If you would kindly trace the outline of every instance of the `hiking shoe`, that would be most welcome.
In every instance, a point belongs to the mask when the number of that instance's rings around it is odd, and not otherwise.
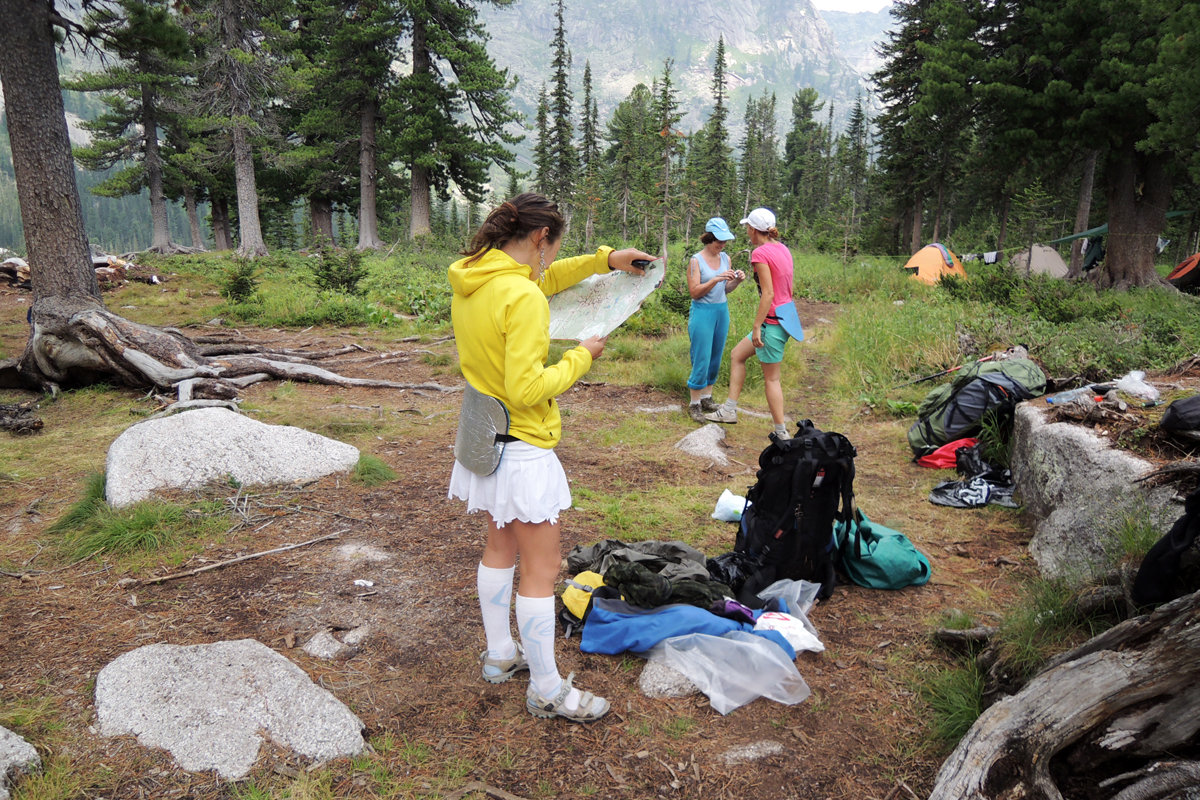
[[[706,415],[705,418],[708,421],[725,424],[737,424],[737,414],[736,410],[732,410],[723,405],[714,412]]]
[[[710,397],[702,397],[699,402],[701,409],[704,413],[711,413],[717,410],[720,406]]]
[[[595,695],[590,692],[582,692],[579,704],[574,712],[565,709],[564,702],[572,687],[574,673],[570,673],[554,698],[547,699],[539,694],[531,683],[527,691],[527,710],[537,718],[552,718],[556,716],[575,722],[591,722],[600,719],[609,711],[610,705],[606,699]]]
[[[694,421],[702,424],[707,422],[701,403],[693,403],[688,406],[688,416]]]
[[[482,665],[482,678],[489,683],[498,684],[506,682],[518,672],[529,668],[520,643],[514,642],[516,649],[514,657],[507,659],[494,659],[489,657],[487,649],[482,652],[479,659]]]

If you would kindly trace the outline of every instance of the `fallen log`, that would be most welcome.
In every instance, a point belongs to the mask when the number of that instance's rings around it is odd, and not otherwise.
[[[1122,796],[1099,788],[1119,763],[1126,772],[1134,759],[1169,760],[1181,749],[1195,745],[1200,723],[1200,595],[1199,591],[1117,625],[1071,651],[1055,658],[1018,693],[1000,700],[982,714],[940,769],[929,800],[995,800],[1018,797],[1064,800],[1060,781],[1091,788],[1071,796],[1094,798]],[[1172,795],[1134,792],[1124,798],[1167,797]],[[1148,792],[1152,785],[1141,778]]]

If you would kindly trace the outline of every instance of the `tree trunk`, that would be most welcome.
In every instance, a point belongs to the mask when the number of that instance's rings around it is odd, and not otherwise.
[[[205,242],[202,232],[197,206],[195,186],[188,184],[183,191],[186,212],[189,223],[192,249],[200,250],[205,249]]]
[[[923,205],[924,199],[919,193],[914,199],[912,208],[911,229],[910,254],[914,254],[923,247]]]
[[[996,251],[1003,252],[1004,246],[1007,236],[1007,228],[1010,205],[1010,197],[1006,193],[1001,204],[1000,220],[996,246]]]
[[[1159,154],[1143,154],[1130,145],[1114,153],[1107,170],[1107,186],[1109,229],[1104,267],[1100,280],[1101,287],[1122,289],[1139,286],[1159,285],[1164,283],[1154,268],[1157,240],[1166,223],[1166,212],[1171,196],[1171,181],[1166,168],[1166,157]]]
[[[31,334],[21,357],[0,363],[0,386],[23,385],[54,393],[61,386],[102,382],[177,392],[181,400],[202,397],[230,398],[246,385],[271,378],[300,380],[346,386],[417,388],[410,384],[349,378],[319,366],[315,360],[339,353],[313,354],[246,352],[246,348],[203,349],[176,330],[155,328],[128,321],[103,308],[86,240],[58,77],[49,4],[41,0],[0,0],[0,81],[3,85],[12,158],[32,274]],[[224,201],[213,200],[214,217],[219,216]],[[422,387],[452,391],[456,388],[422,383]]]
[[[419,165],[413,165],[410,170],[411,174],[410,192],[411,198],[410,221],[410,238],[415,239],[421,236],[429,235],[432,231],[431,225],[432,211],[430,202],[431,196],[428,169]]]
[[[3,86],[7,125],[32,282],[35,318],[46,297],[65,297],[82,306],[103,307],[84,228],[58,77],[53,37],[49,15],[51,6],[42,0],[0,0],[0,82]],[[30,355],[28,346],[22,360]]]
[[[941,236],[940,232],[943,209],[945,183],[939,183],[938,190],[932,238],[932,242],[940,242]]]
[[[334,239],[333,230],[333,211],[331,199],[324,197],[311,196],[309,200],[310,217],[313,240],[319,247],[322,241],[332,245]]]
[[[377,147],[376,136],[378,111],[376,100],[372,97],[364,102],[360,112],[361,131],[360,142],[360,194],[358,250],[379,249],[382,245],[378,232],[378,226],[376,202],[377,186]]]
[[[217,251],[225,251],[233,249],[233,240],[228,208],[228,200],[224,195],[212,197],[210,204],[211,225],[214,237],[214,246]]]
[[[149,250],[159,253],[171,253],[174,249],[170,239],[166,199],[164,195],[162,165],[158,140],[155,91],[151,84],[143,82],[141,88],[144,165],[146,171],[148,192],[150,201],[153,233]]]
[[[267,255],[268,251],[262,234],[258,206],[258,199],[253,158],[245,126],[235,121],[232,128],[239,228],[239,242],[238,253],[244,256],[259,257]]]
[[[1198,591],[1116,626],[1054,660],[1019,692],[998,702],[982,714],[940,769],[930,800],[986,800],[1022,797],[1059,800],[1063,797],[1057,781],[1070,780],[1073,786],[1107,786],[1137,778],[1130,761],[1169,759],[1176,750],[1191,746],[1200,726],[1200,595]],[[1149,787],[1149,778],[1125,789],[1118,797],[1167,797],[1138,790]],[[1097,789],[1083,796],[1108,797]],[[1194,765],[1184,765],[1181,773],[1194,772]]]
[[[1077,235],[1087,230],[1094,184],[1095,169],[1099,154],[1099,150],[1093,149],[1087,152],[1084,163],[1073,233]],[[1082,274],[1083,252],[1083,239],[1076,239],[1072,241],[1071,254],[1067,279],[1078,278]]]
[[[410,238],[414,239],[431,234],[431,191],[428,167],[415,162],[410,165],[411,180],[410,193]],[[414,75],[428,75],[432,70],[432,64],[427,44],[424,24],[418,15],[413,15],[412,48],[412,66]]]

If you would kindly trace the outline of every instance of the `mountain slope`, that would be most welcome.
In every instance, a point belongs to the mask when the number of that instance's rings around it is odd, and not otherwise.
[[[866,94],[863,79],[847,61],[827,23],[809,0],[699,0],[686,4],[648,0],[606,0],[602,3],[574,1],[566,4],[564,16],[568,45],[573,55],[571,82],[579,103],[585,61],[590,63],[602,121],[638,82],[648,84],[662,72],[665,59],[673,59],[672,74],[685,115],[682,128],[695,131],[707,117],[712,105],[710,86],[716,45],[720,35],[725,37],[731,122],[739,126],[747,98],[773,91],[777,96],[781,126],[789,115],[791,98],[798,89],[811,86],[835,106],[835,119],[844,118],[858,94]],[[518,0],[506,8],[487,8],[480,13],[492,38],[488,49],[497,63],[522,79],[515,93],[517,106],[532,119],[539,87],[550,79],[550,46],[555,29],[554,0]]]

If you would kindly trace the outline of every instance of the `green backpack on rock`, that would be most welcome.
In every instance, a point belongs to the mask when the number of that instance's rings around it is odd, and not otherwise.
[[[983,417],[990,412],[1011,412],[1019,402],[1040,396],[1045,392],[1046,376],[1034,362],[1026,358],[1008,358],[1003,360],[974,363],[961,370],[951,382],[933,390],[925,397],[918,410],[918,419],[908,430],[908,441],[916,459],[929,454],[939,447],[952,441],[974,435],[981,430]]]

